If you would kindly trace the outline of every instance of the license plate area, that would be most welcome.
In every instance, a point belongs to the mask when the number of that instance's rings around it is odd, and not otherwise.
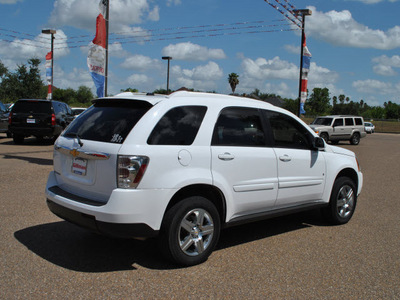
[[[87,172],[87,159],[79,158],[81,157],[77,157],[72,160],[72,167],[71,169],[72,173],[82,176],[85,176]]]
[[[36,120],[34,119],[29,119],[29,118],[26,120],[27,124],[35,124],[36,122]]]

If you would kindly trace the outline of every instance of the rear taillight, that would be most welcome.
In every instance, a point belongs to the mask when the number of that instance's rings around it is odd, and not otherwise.
[[[117,173],[117,184],[119,188],[130,189],[135,189],[139,184],[145,172],[149,162],[149,158],[145,156],[128,156],[123,155],[118,156]]]
[[[12,122],[12,113],[10,111],[8,118],[8,122],[10,126]]]
[[[56,118],[54,112],[51,117],[51,125],[54,126],[56,125]]]

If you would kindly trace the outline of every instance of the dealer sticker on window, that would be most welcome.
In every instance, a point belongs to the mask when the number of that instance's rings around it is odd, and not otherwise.
[[[88,160],[77,157],[73,159],[72,166],[72,172],[78,175],[84,176],[86,175],[87,167],[87,161]]]

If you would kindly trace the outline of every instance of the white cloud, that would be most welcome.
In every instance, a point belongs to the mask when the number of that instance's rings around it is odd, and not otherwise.
[[[298,67],[292,63],[282,60],[278,57],[274,57],[273,59],[268,60],[264,58],[258,58],[255,60],[248,58],[244,58],[242,62],[242,67],[244,72],[244,76],[259,80],[276,79],[288,79],[293,80],[298,79]]]
[[[315,85],[324,85],[336,83],[339,78],[339,74],[326,68],[319,66],[314,62],[311,62],[309,75],[308,82],[312,83]]]
[[[172,4],[176,5],[180,5],[181,4],[181,0],[167,0],[167,6],[171,6]]]
[[[162,63],[161,61],[157,59],[153,59],[147,56],[141,55],[133,55],[125,60],[121,65],[122,68],[134,70],[139,71],[144,71],[152,69],[161,69],[162,67]]]
[[[217,88],[216,81],[220,80],[223,76],[223,71],[217,63],[211,61],[204,65],[198,66],[192,69],[183,69],[179,66],[173,66],[171,70],[171,79],[175,86],[174,88],[178,88],[182,87],[193,88],[199,90],[212,90]]]
[[[392,68],[400,68],[400,57],[399,55],[395,55],[391,57],[385,56],[387,55],[383,55],[372,59],[372,62],[376,64],[373,67],[373,71],[377,74],[385,76],[393,76],[397,75],[397,72]]]
[[[300,56],[300,46],[289,45],[285,45],[284,47],[287,52],[295,54],[299,54]]]
[[[41,33],[32,39],[15,39],[11,42],[0,41],[0,56],[3,63],[9,68],[14,69],[17,64],[26,64],[27,60],[31,58],[38,58],[44,63],[46,53],[50,51],[51,47],[51,36],[46,34]],[[55,59],[68,55],[70,51],[67,47],[67,37],[61,29],[56,31],[54,43],[54,53]]]
[[[21,2],[24,0],[0,0],[0,4],[16,4],[17,2]]]
[[[96,18],[99,13],[99,0],[55,0],[54,7],[49,20],[49,24],[53,25],[62,26],[66,25],[93,31],[95,30],[95,22]],[[121,31],[124,26],[141,23],[143,20],[148,19],[155,21],[159,21],[159,9],[157,5],[153,6],[150,5],[148,0],[112,0],[110,4],[110,27],[111,32]]]
[[[320,12],[314,7],[309,7],[313,12],[312,16],[307,19],[306,31],[315,38],[323,40],[334,45],[362,48],[367,48],[382,49],[386,50],[400,47],[400,26],[395,26],[386,31],[371,29],[364,25],[359,23],[353,19],[351,12],[347,10],[340,11],[330,11],[326,13]]]
[[[385,82],[377,80],[372,79],[369,79],[365,80],[360,80],[353,82],[352,86],[360,93],[369,94],[394,95],[397,99],[399,92],[400,94],[400,82],[396,84],[393,84],[389,82]]]
[[[363,2],[365,4],[374,4],[386,1],[386,0],[352,0],[354,1]],[[388,0],[390,2],[396,2],[399,0]]]
[[[127,83],[130,85],[134,86],[145,85],[152,81],[151,80],[148,76],[147,76],[143,74],[134,74],[130,76],[129,76],[127,80]]]
[[[196,61],[202,61],[220,59],[225,59],[226,55],[222,49],[210,49],[206,47],[191,43],[192,42],[187,42],[183,43],[180,43],[172,45],[172,44],[166,47],[161,51],[164,56],[170,56],[177,60]]]

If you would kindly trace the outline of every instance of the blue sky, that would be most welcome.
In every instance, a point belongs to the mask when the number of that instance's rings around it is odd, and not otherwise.
[[[263,0],[161,0],[110,0],[110,40],[108,94],[114,94],[129,87],[145,92],[166,87],[167,62],[160,58],[166,55],[172,56],[170,75],[170,89],[177,89],[183,86],[204,91],[231,92],[227,79],[229,73],[235,72],[240,75],[237,93],[249,93],[256,88],[265,93],[275,93],[284,97],[297,98],[300,54],[300,33],[282,15]],[[400,27],[399,22],[400,0],[287,0],[298,9],[312,9],[312,16],[306,17],[306,27],[307,44],[312,56],[308,86],[310,91],[315,87],[329,87],[331,97],[343,94],[358,102],[362,99],[370,105],[381,105],[388,100],[400,104]],[[55,87],[76,89],[82,84],[95,90],[86,63],[89,44],[94,37],[99,0],[0,0],[0,60],[11,70],[15,70],[17,64],[26,63],[29,58],[36,57],[42,60],[41,71],[45,83],[45,55],[50,49],[49,35],[42,35],[40,30],[49,28],[57,30],[55,43],[54,82]],[[268,0],[276,4],[276,0]]]

